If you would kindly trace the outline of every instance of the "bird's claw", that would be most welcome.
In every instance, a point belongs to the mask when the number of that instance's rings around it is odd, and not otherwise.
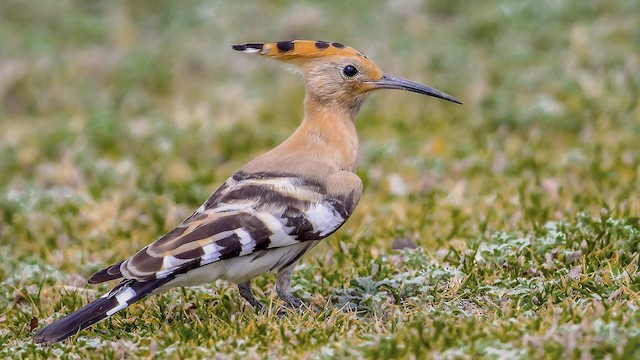
[[[289,309],[298,309],[304,306],[304,303],[299,299],[290,294],[278,293],[279,298],[282,300]]]

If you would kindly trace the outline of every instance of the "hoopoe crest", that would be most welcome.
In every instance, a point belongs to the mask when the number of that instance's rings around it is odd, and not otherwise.
[[[251,43],[231,46],[235,50],[262,55],[297,66],[304,77],[306,88],[304,117],[298,129],[278,146],[243,166],[230,177],[193,213],[175,228],[131,256],[92,275],[87,282],[92,284],[121,279],[115,287],[101,297],[38,331],[35,336],[36,343],[51,343],[63,340],[146,297],[175,287],[195,285],[222,279],[237,284],[241,296],[259,312],[265,306],[252,295],[250,280],[269,271],[277,271],[276,292],[288,308],[299,308],[304,304],[291,294],[291,275],[298,260],[308,251],[343,225],[355,210],[362,193],[362,182],[354,172],[358,145],[354,121],[362,103],[368,94],[377,89],[398,89],[435,97],[457,103],[462,102],[435,89],[383,73],[378,66],[359,51],[336,42],[295,40],[270,43]]]

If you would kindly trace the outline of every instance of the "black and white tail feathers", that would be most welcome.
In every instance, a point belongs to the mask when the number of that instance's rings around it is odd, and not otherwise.
[[[94,324],[102,320],[127,307],[137,301],[142,299],[167,282],[172,278],[164,278],[146,282],[140,282],[133,280],[124,280],[108,293],[67,316],[47,326],[36,333],[33,340],[37,343],[52,343],[61,341]]]

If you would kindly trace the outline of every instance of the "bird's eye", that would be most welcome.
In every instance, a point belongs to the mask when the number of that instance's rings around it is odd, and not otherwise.
[[[358,70],[353,66],[352,65],[348,65],[343,68],[343,74],[348,77],[352,77],[358,74]]]

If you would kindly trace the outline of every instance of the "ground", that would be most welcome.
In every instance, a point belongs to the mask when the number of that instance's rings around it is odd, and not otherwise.
[[[640,247],[640,53],[639,1],[497,1],[483,2],[399,0],[253,3],[232,1],[90,2],[74,1],[2,2],[0,11],[0,358],[109,358],[157,356],[161,358],[491,358],[624,358],[640,358],[640,312],[638,259]],[[157,295],[82,333],[70,341],[47,347],[33,345],[32,332],[104,293],[114,284],[87,286],[85,280],[91,273],[136,251],[180,222],[238,167],[283,140],[300,122],[304,87],[299,77],[273,61],[232,51],[229,44],[298,38],[340,41],[365,53],[387,72],[435,87],[464,101],[462,106],[413,94],[388,91],[372,95],[357,118],[361,145],[357,172],[366,186],[362,202],[346,225],[304,257],[293,278],[294,291],[311,309],[277,318],[272,274],[256,279],[254,289],[273,313],[256,315],[232,286],[222,282]]]

